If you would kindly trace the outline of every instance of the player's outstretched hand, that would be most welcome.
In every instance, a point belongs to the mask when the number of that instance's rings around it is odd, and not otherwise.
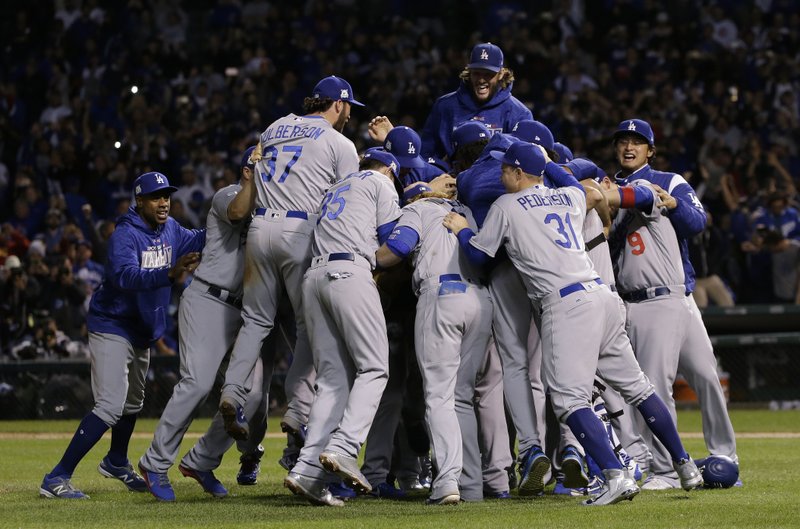
[[[443,225],[453,233],[457,235],[462,230],[468,227],[467,221],[465,217],[459,214],[454,212],[450,212],[444,217],[443,221]]]
[[[168,274],[171,279],[177,278],[184,272],[192,273],[196,269],[200,262],[200,252],[190,252],[179,257],[175,265],[170,270]]]
[[[670,210],[677,207],[677,200],[661,187],[655,184],[652,184],[653,189],[656,191],[658,200],[657,207],[665,207]]]
[[[443,173],[430,181],[428,184],[434,192],[445,194],[452,197],[456,192],[456,179],[452,176],[446,173]]]
[[[387,135],[394,127],[387,116],[377,116],[370,121],[368,125],[368,133],[373,140],[379,143],[383,144]]]

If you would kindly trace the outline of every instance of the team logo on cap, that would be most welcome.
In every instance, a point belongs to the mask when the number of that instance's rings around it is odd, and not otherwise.
[[[541,138],[537,135],[536,137],[535,135],[535,140],[537,141],[541,141]]]
[[[164,178],[160,174],[156,173],[155,177],[156,183],[161,184],[165,183],[164,182]]]
[[[521,162],[517,159],[515,159],[515,164],[518,166],[522,165],[521,164]]]
[[[634,122],[632,121],[629,122],[628,130],[631,131],[636,131],[636,126]]]
[[[340,99],[350,99],[349,92],[347,89],[341,89],[340,94]]]
[[[141,185],[137,185],[135,189],[135,194],[141,194]]]
[[[408,142],[408,154],[416,154],[416,151],[414,146],[412,142]]]
[[[513,132],[518,130],[518,127],[519,123],[516,123],[513,128],[512,131]]]
[[[487,50],[483,49],[485,50],[482,50],[480,57],[481,60],[488,60],[489,58]]]
[[[391,151],[392,149],[392,145],[391,141],[386,141],[385,143],[385,147],[387,151]]]
[[[394,161],[390,162],[389,168],[395,173],[397,172],[397,167],[395,163],[396,162],[392,162]]]

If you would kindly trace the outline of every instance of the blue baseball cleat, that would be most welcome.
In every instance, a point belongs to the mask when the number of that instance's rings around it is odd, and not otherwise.
[[[68,499],[89,499],[89,496],[74,487],[71,483],[71,478],[67,476],[50,476],[46,474],[43,479],[39,492],[41,497],[47,498]]]
[[[356,491],[349,487],[342,480],[328,483],[327,487],[333,497],[343,500],[351,499],[356,497],[357,495]]]
[[[179,470],[183,476],[194,479],[200,484],[204,491],[218,498],[223,498],[228,495],[228,491],[215,476],[212,471],[203,471],[192,469],[181,464],[179,466]]]
[[[584,458],[574,446],[570,445],[565,448],[562,454],[562,470],[564,474],[563,485],[568,488],[575,489],[585,488],[588,484],[589,480],[584,467]]]
[[[484,499],[494,499],[498,500],[511,499],[510,491],[484,491]]]
[[[242,406],[238,406],[230,399],[224,398],[220,401],[219,408],[219,412],[223,419],[225,431],[234,439],[243,441],[248,439],[249,433],[249,426],[245,417]]]
[[[100,462],[97,468],[100,474],[107,478],[114,478],[119,480],[124,483],[129,490],[135,492],[147,492],[148,489],[145,481],[140,475],[136,473],[129,461],[125,467],[118,467],[111,464],[107,456]]]
[[[404,499],[407,495],[405,491],[395,486],[393,483],[383,482],[374,487],[370,494],[371,496],[379,498],[396,499]]]
[[[174,502],[176,498],[174,491],[168,477],[167,473],[159,473],[147,470],[139,462],[138,467],[149,491],[157,500],[167,502]]]
[[[264,454],[264,450],[263,446],[259,444],[255,452],[249,454],[245,454],[240,457],[240,469],[237,475],[237,483],[240,485],[248,486],[257,484],[257,480],[260,469],[260,460]]]
[[[520,478],[518,488],[520,496],[534,496],[543,494],[548,475],[551,475],[551,462],[539,446],[532,446],[521,456],[519,464]]]

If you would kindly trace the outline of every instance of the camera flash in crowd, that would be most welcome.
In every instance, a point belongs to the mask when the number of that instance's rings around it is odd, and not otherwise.
[[[132,94],[134,94],[138,93],[138,86],[134,85],[133,85],[130,90]]]
[[[121,143],[120,141],[116,141],[114,144],[114,146],[117,150],[118,149],[121,147]]]

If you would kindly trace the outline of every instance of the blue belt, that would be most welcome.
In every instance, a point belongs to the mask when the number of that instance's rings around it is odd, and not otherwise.
[[[560,297],[564,298],[565,297],[577,291],[586,290],[582,282],[578,282],[567,286],[559,290]],[[600,278],[595,278],[593,281],[597,283],[598,285],[602,285],[603,283]]]
[[[355,254],[351,253],[345,253],[341,252],[339,253],[332,253],[328,254],[328,261],[342,261],[346,260],[351,261],[355,261]]]
[[[285,212],[285,217],[290,218],[300,218],[308,221],[308,213],[304,211],[289,210]],[[257,208],[255,211],[255,216],[263,216],[267,213],[267,208]]]
[[[669,287],[664,286],[660,287],[656,287],[652,292],[652,294],[649,293],[647,288],[621,294],[622,299],[629,302],[639,302],[665,295],[669,295],[671,291]]]
[[[242,309],[242,298],[234,295],[230,292],[195,276],[193,280],[198,282],[208,287],[207,289],[207,293],[218,299],[239,309]]]

